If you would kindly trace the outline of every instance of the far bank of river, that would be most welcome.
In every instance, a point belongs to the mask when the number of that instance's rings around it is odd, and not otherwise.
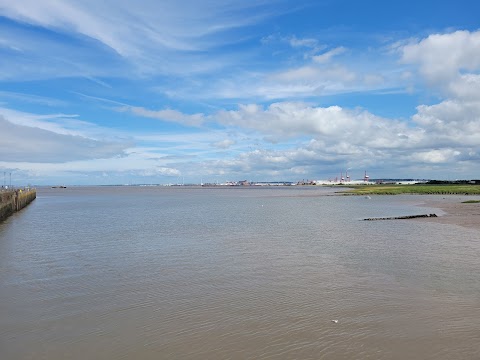
[[[406,194],[429,195],[480,195],[480,185],[472,184],[413,184],[409,185],[387,184],[376,184],[374,185],[347,185],[349,189],[341,192],[342,194],[365,195],[393,195]]]

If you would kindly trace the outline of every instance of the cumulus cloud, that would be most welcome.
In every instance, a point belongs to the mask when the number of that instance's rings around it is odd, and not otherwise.
[[[480,144],[480,102],[467,102],[455,100],[447,100],[438,104],[429,106],[425,105],[418,106],[418,112],[412,118],[416,123],[428,132],[428,138],[430,143],[438,145],[473,146]]]
[[[433,149],[433,150],[417,152],[410,156],[410,160],[416,162],[438,164],[452,162],[454,162],[461,153],[460,151],[452,149]]]
[[[476,74],[468,73],[470,74],[460,74],[448,84],[447,91],[452,97],[469,101],[475,100],[480,102],[480,75]]]
[[[196,165],[195,170],[201,169],[203,175],[228,176],[225,180],[235,180],[242,179],[246,177],[251,180],[271,179],[296,180],[300,178],[305,178],[322,171],[325,177],[328,174],[332,174],[332,166],[338,165],[338,153],[336,147],[316,147],[309,142],[283,150],[267,149],[258,149],[244,152],[232,158],[227,158],[202,162],[200,167]],[[357,156],[350,156],[343,159],[345,164],[356,167],[358,176],[361,176],[359,169],[367,165],[368,161],[365,160],[369,154],[364,151]]]
[[[432,148],[412,155],[408,161],[417,161],[435,164],[452,164],[456,161],[471,161],[477,157],[480,140],[480,31],[456,31],[451,33],[441,34],[433,34],[424,39],[412,41],[408,44],[401,46],[401,62],[415,66],[413,70],[418,68],[418,72],[432,90],[444,97],[439,103],[431,105],[421,105],[417,107],[417,113],[412,116],[413,122],[425,132],[421,142],[427,148]]]
[[[388,135],[394,133],[408,132],[406,126],[400,122],[391,120],[383,119],[363,110],[347,110],[338,106],[322,107],[317,107],[298,102],[278,102],[265,107],[255,104],[239,105],[238,110],[220,111],[214,117],[222,125],[253,129],[270,136],[276,136],[280,138],[290,138],[299,136],[310,135],[316,137],[322,137],[336,141],[348,139],[355,143],[373,142],[375,137],[386,138],[385,144],[390,144],[392,139]]]
[[[449,95],[461,95],[465,92],[470,94],[476,89],[478,89],[478,78],[477,74],[480,69],[480,31],[471,32],[467,31],[457,31],[452,33],[442,34],[433,34],[419,41],[412,41],[411,43],[401,47],[401,62],[418,66],[420,74],[433,86],[438,86]]]
[[[264,135],[264,139],[271,141],[284,141],[288,139],[311,138],[310,142],[305,144],[293,151],[260,151],[250,152],[238,157],[234,163],[246,172],[249,168],[247,163],[261,164],[266,169],[279,170],[280,166],[290,170],[297,165],[310,170],[314,164],[331,164],[343,161],[355,166],[362,164],[366,166],[378,165],[399,167],[423,163],[454,167],[458,161],[470,161],[477,156],[480,139],[480,121],[478,104],[473,103],[468,106],[450,101],[431,106],[421,105],[412,119],[412,123],[379,117],[367,111],[359,109],[345,109],[339,106],[317,107],[303,103],[281,102],[264,107],[256,104],[240,105],[238,109],[218,112],[214,117],[223,126],[255,130]]]

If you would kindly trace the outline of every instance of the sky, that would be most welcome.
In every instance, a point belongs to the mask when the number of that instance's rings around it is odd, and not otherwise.
[[[334,178],[347,171],[353,180],[362,178],[366,170],[371,178],[480,179],[480,2],[473,0],[393,0],[239,0],[17,0],[0,0],[0,180],[5,184],[26,185],[60,185],[159,184],[239,181],[290,181]]]

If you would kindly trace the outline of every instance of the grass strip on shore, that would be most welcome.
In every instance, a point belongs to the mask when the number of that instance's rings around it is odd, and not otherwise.
[[[374,185],[348,185],[348,187],[353,189],[339,192],[343,194],[364,195],[387,195],[410,194],[442,195],[448,195],[452,194],[457,195],[480,195],[480,185],[458,184],[413,184],[409,185],[389,184],[376,184]]]

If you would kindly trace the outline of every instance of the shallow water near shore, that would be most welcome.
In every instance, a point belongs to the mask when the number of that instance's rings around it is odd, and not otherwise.
[[[38,189],[37,199],[25,209],[0,224],[0,353],[2,359],[367,359],[480,359],[480,234],[476,229],[416,220],[365,222],[362,218],[398,216],[440,212],[420,205],[426,200],[421,196],[332,196],[333,189],[316,187],[224,188],[151,187],[75,187],[64,189]]]

